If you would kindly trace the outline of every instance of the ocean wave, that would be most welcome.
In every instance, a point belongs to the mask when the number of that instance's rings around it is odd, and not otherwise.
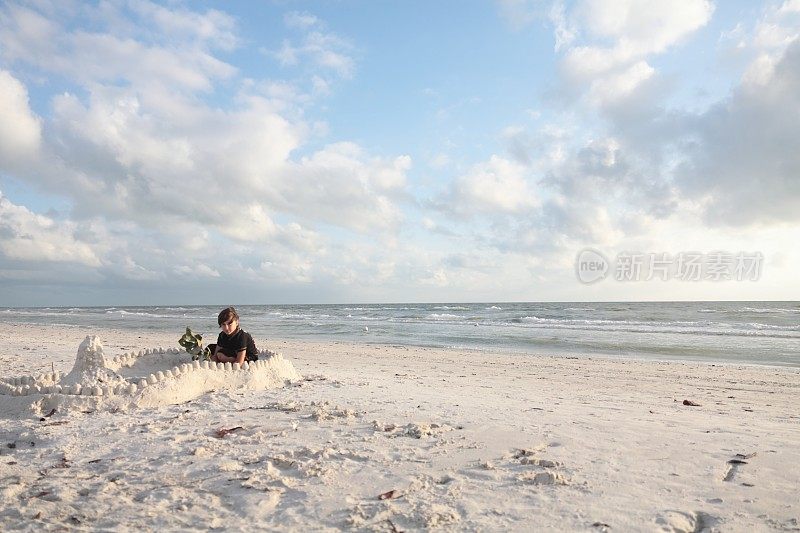
[[[442,305],[440,306],[433,306],[433,309],[440,310],[467,310],[471,309],[469,307],[461,306],[454,306]]]
[[[488,310],[502,310],[502,308],[501,307],[492,305],[492,306],[485,308]]]
[[[697,313],[717,313],[740,314],[795,314],[800,313],[800,308],[776,308],[740,307],[733,309],[717,309],[709,308],[699,309]]]
[[[329,314],[322,313],[318,314],[309,314],[297,313],[283,312],[277,311],[275,312],[270,312],[265,316],[277,317],[281,319],[297,319],[310,321],[321,320],[328,320],[332,318],[337,318]]]
[[[758,329],[780,330],[791,331],[800,331],[800,326],[787,326],[770,324],[766,324],[753,322],[750,322],[745,324],[751,328]]]
[[[300,319],[309,320],[315,318],[311,315],[308,315],[292,313],[274,312],[268,314],[272,316],[278,317],[282,319]]]
[[[517,323],[540,323],[569,324],[580,325],[584,324],[591,325],[616,325],[620,324],[649,326],[657,322],[657,319],[643,320],[582,319],[568,318],[552,318],[532,316],[526,316],[521,318],[513,318],[510,322]],[[716,323],[705,321],[670,321],[661,323],[666,324],[692,326],[712,326]]]
[[[124,317],[137,317],[158,318],[162,319],[185,318],[181,316],[152,313],[144,311],[127,311],[123,309],[118,309],[116,310],[109,310],[104,313],[107,315],[118,315]]]
[[[48,322],[47,326],[61,327],[65,328],[78,329],[86,329],[90,328],[90,326],[78,324],[73,324],[54,322]],[[39,322],[29,322],[21,321],[14,324],[21,326],[30,326],[34,327],[43,325]]]
[[[363,307],[351,307],[346,307],[340,308],[345,311],[366,311],[387,310],[391,311],[408,310],[419,310],[423,308],[419,307],[397,306],[383,306],[379,307],[375,306]]]
[[[348,320],[348,325],[352,321],[382,322],[380,321],[384,321],[389,322],[396,320],[392,317],[384,317],[380,316],[376,317],[374,316],[358,315],[354,316],[351,314],[347,314],[344,318]]]
[[[426,319],[427,318],[435,320],[463,319],[464,318],[458,315],[444,313],[434,313],[427,315]]]
[[[761,308],[743,307],[738,310],[738,312],[747,313],[776,313],[780,314],[787,313],[800,313],[800,309],[796,308]]]
[[[0,313],[8,315],[21,316],[26,316],[33,317],[37,316],[48,317],[57,317],[72,316],[76,314],[73,312],[63,312],[53,311],[33,310],[35,311],[20,309],[6,309],[0,312]]]
[[[708,326],[698,327],[701,323],[683,322],[677,321],[658,324],[638,321],[576,320],[559,320],[540,318],[533,316],[511,321],[522,326],[537,329],[573,330],[582,331],[597,331],[631,333],[658,333],[688,335],[699,335],[778,338],[795,339],[800,339],[800,330],[792,327],[775,326],[774,328],[761,328],[745,329],[729,327],[712,327]]]
[[[702,321],[683,321],[679,320],[667,321],[658,321],[654,319],[649,321],[637,320],[582,319],[570,319],[542,318],[534,316],[526,316],[526,317],[510,319],[512,323],[523,324],[527,323],[544,324],[565,324],[579,326],[585,325],[614,326],[620,325],[625,326],[660,327],[688,327],[716,329],[736,329],[745,326],[755,329],[769,329],[800,332],[800,326],[790,326],[758,323],[757,322],[737,323]]]

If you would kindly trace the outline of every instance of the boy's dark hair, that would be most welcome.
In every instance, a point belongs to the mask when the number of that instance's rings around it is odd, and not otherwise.
[[[219,313],[218,318],[218,325],[222,326],[221,325],[233,319],[239,320],[239,317],[234,307],[229,307],[224,309]]]

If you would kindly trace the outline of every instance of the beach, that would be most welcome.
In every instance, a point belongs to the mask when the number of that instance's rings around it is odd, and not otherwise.
[[[0,532],[368,531],[761,533],[800,530],[800,0],[576,0],[247,2],[1,0],[0,22]]]
[[[216,390],[182,403],[114,410],[63,410],[45,414],[21,412],[3,419],[0,431],[0,529],[138,530],[142,529],[305,530],[347,529],[393,531],[439,528],[451,530],[680,531],[795,531],[799,529],[800,443],[800,368],[730,363],[674,362],[575,355],[523,355],[496,351],[334,341],[270,340],[264,348],[282,353],[302,378],[265,390]],[[175,334],[112,328],[1,323],[3,377],[71,370],[77,349],[87,335],[97,335],[108,357],[158,347],[177,348]]]

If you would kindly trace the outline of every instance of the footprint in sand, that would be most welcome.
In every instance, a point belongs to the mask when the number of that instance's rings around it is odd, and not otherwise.
[[[659,526],[660,531],[672,533],[698,533],[711,530],[718,520],[716,517],[700,511],[689,511],[689,512],[669,510],[662,513],[655,519],[655,523]]]
[[[562,473],[545,471],[546,472],[526,472],[521,474],[516,477],[517,481],[523,484],[544,485],[568,485],[568,480]]]
[[[515,449],[503,458],[511,462],[511,468],[518,471],[523,470],[516,477],[516,481],[522,484],[543,485],[567,485],[571,483],[562,470],[563,465],[561,462],[540,457],[538,456],[548,447],[544,445],[540,445],[530,449]]]
[[[462,428],[460,426],[454,427],[444,424],[432,423],[428,424],[422,423],[409,423],[404,426],[393,424],[385,424],[375,420],[372,423],[372,428],[375,432],[380,433],[392,438],[399,437],[407,437],[419,439],[430,437],[439,438],[444,433]]]
[[[498,459],[479,462],[476,469],[471,469],[465,472],[473,478],[486,479],[498,481],[505,477],[504,473],[509,474],[513,483],[521,485],[552,486],[563,486],[570,485],[571,481],[564,469],[564,465],[558,461],[541,457],[541,453],[545,451],[548,446],[543,444],[529,449],[513,449]]]
[[[459,505],[461,486],[457,479],[447,475],[443,477],[434,477],[426,475],[413,477],[407,487],[391,491],[391,497],[378,496],[372,501],[364,501],[345,511],[343,526],[348,529],[383,531],[429,530],[443,528],[452,529],[463,519],[463,510]]]

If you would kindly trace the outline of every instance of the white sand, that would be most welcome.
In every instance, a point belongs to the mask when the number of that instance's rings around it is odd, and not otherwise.
[[[37,416],[0,418],[0,530],[73,528],[86,529],[313,529],[416,530],[433,527],[455,530],[713,531],[800,530],[800,369],[553,357],[337,343],[272,342],[256,339],[260,347],[281,351],[305,379],[289,387],[264,390],[222,389],[179,404],[86,412],[63,409],[42,420]],[[133,334],[124,331],[0,324],[2,377],[72,369],[77,348],[88,333],[100,336],[107,356],[159,346],[176,348],[179,335]],[[219,438],[217,430],[239,428]],[[728,463],[742,453],[741,464]]]

